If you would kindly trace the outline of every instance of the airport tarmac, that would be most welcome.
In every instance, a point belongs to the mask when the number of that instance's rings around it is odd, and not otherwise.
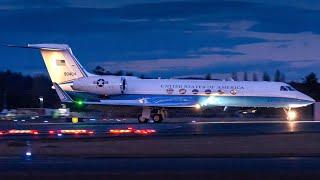
[[[68,123],[63,120],[44,119],[11,121],[0,121],[0,131],[7,132],[0,136],[0,173],[1,177],[77,177],[76,170],[79,176],[90,178],[93,174],[99,177],[126,178],[158,177],[158,179],[169,178],[197,179],[217,178],[232,179],[236,176],[258,179],[275,179],[279,178],[302,179],[317,179],[320,175],[320,121],[302,121],[258,120],[251,119],[247,120],[209,119],[191,118],[182,120],[176,119],[158,124],[154,123],[138,124],[134,119],[106,120],[93,119],[76,124]],[[85,130],[95,132],[91,134],[70,134],[61,132],[61,130],[68,130],[67,132],[75,132],[70,130]],[[11,130],[36,130],[37,134],[29,133],[23,134],[7,133]],[[155,130],[151,133],[145,134],[135,133],[135,130]],[[117,131],[113,135],[112,130],[123,130],[124,134]],[[50,131],[56,132],[51,135]]]
[[[236,157],[251,157],[261,156],[278,157],[301,156],[320,156],[320,121],[268,121],[264,120],[254,121],[230,121],[226,120],[222,121],[201,121],[200,119],[182,122],[149,123],[145,124],[121,122],[106,122],[99,120],[73,124],[59,121],[43,123],[41,118],[36,121],[30,122],[24,121],[16,122],[8,121],[0,123],[0,141],[0,150],[3,155],[21,155],[30,148],[39,155],[50,155],[59,156],[64,155],[73,156],[82,155],[91,156],[118,157],[155,157],[227,157],[231,156]]]
[[[217,119],[209,120],[211,119],[191,118],[184,120],[183,118],[179,119],[170,119],[162,123],[151,123],[141,124],[137,123],[135,119],[108,119],[110,120],[94,119],[92,118],[85,121],[74,124],[61,119],[44,119],[28,120],[6,121],[0,121],[0,131],[4,132],[15,129],[18,130],[36,130],[38,133],[34,136],[25,136],[22,134],[12,134],[0,136],[3,139],[14,137],[16,139],[23,138],[29,138],[31,139],[41,137],[56,138],[61,138],[63,137],[53,136],[50,131],[56,132],[60,130],[85,130],[93,132],[88,137],[96,138],[94,137],[112,137],[109,135],[123,135],[121,136],[130,135],[138,135],[140,134],[128,133],[111,134],[110,131],[117,129],[123,130],[130,128],[140,130],[147,129],[156,131],[147,135],[158,136],[177,136],[200,135],[248,135],[290,133],[316,133],[320,132],[320,121],[296,121],[270,120],[265,119],[261,120],[252,119],[240,120]],[[79,134],[76,136],[67,136],[63,138],[77,138],[84,137]],[[58,133],[54,133],[56,136]]]
[[[257,179],[261,180],[266,179],[309,179],[319,179],[320,173],[319,168],[320,158],[307,158],[303,157],[293,158],[107,158],[96,158],[88,159],[79,157],[75,158],[37,158],[26,160],[19,158],[5,158],[0,158],[0,176],[4,179],[11,179],[15,178],[24,179],[91,179],[154,179],[168,179],[224,179],[228,180],[241,179]]]

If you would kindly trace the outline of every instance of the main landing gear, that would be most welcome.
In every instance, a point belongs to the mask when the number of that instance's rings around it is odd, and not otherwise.
[[[297,111],[295,111],[290,108],[284,108],[283,110],[285,111],[286,115],[288,121],[292,121],[297,120],[298,116],[296,112]]]
[[[151,119],[156,123],[161,123],[167,116],[167,111],[163,108],[160,109],[156,108],[147,107],[143,107],[143,110],[141,115],[139,115],[138,119],[139,123],[146,123]]]

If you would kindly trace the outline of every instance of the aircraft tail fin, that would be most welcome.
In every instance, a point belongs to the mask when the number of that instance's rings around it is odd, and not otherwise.
[[[73,54],[71,49],[68,45],[64,44],[29,44],[26,46],[12,45],[8,45],[6,46],[13,47],[39,49],[40,51],[48,71],[51,79],[53,83],[59,83],[57,84],[71,82],[75,79],[79,79],[78,78],[90,76],[90,75],[81,65]]]

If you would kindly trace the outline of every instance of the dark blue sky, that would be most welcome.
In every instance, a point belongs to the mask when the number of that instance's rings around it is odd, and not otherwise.
[[[192,1],[118,0],[114,1],[96,0],[52,0],[48,1],[40,0],[1,0],[0,5],[0,42],[21,44],[28,43],[65,43],[70,45],[80,62],[90,71],[97,65],[101,65],[110,71],[123,70],[156,77],[160,76],[165,77],[188,75],[196,75],[209,73],[220,74],[235,72],[260,72],[267,71],[272,75],[277,68],[286,73],[287,80],[298,80],[313,70],[319,75],[320,61],[320,2],[316,0],[289,0],[269,2],[268,0],[209,1]],[[8,69],[29,74],[47,72],[38,52],[34,50],[18,49],[12,49],[0,47],[1,61],[0,70]]]

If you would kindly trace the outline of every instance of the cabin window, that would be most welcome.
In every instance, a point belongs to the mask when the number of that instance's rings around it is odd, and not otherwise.
[[[211,94],[211,90],[210,89],[206,89],[208,90],[205,90],[205,94]]]
[[[199,92],[199,90],[197,89],[193,89],[192,92],[194,94],[198,94]]]
[[[180,89],[179,92],[181,94],[186,94],[186,89]]]

